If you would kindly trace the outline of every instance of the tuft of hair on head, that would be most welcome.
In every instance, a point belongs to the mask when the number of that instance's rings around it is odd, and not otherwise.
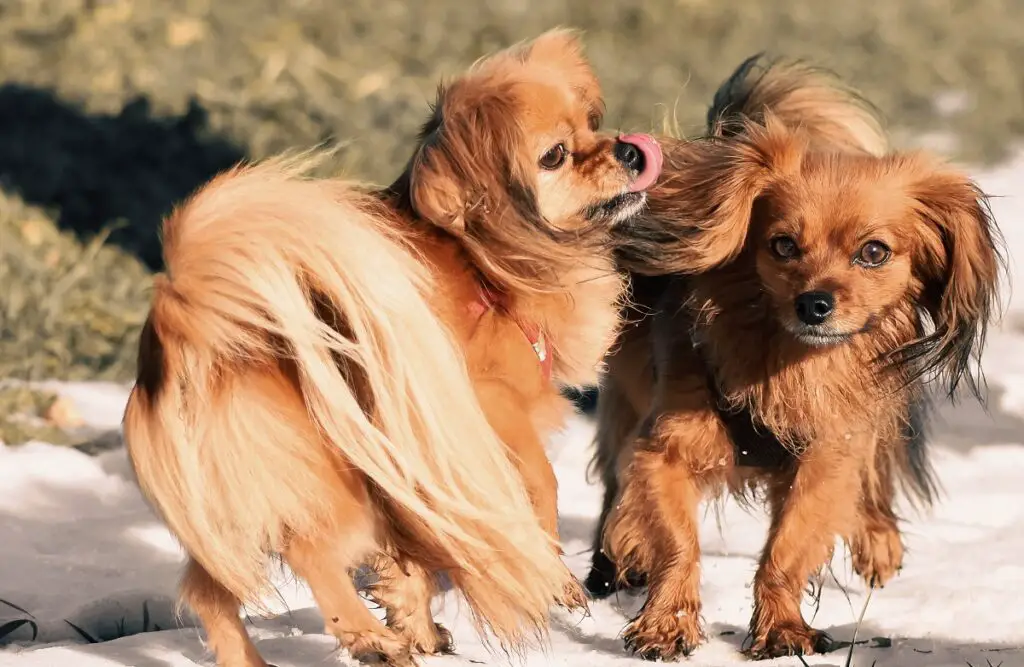
[[[493,77],[501,79],[513,79],[530,73],[544,73],[569,86],[580,100],[589,107],[593,124],[598,127],[603,119],[605,108],[599,80],[585,55],[582,29],[558,26],[530,39],[523,40],[497,53],[484,56],[477,60],[461,80],[469,80]]]
[[[549,69],[569,85],[580,100],[587,105],[593,129],[601,124],[605,109],[599,81],[589,61],[585,56],[581,30],[575,28],[557,27],[544,33],[527,44],[525,63],[530,66]]]
[[[702,272],[732,261],[741,251],[753,203],[773,176],[798,171],[803,155],[810,151],[837,152],[881,158],[889,153],[888,141],[875,107],[833,72],[795,59],[770,58],[760,53],[745,60],[717,90],[707,113],[707,135],[696,140],[667,142],[663,147],[666,165],[661,180],[650,192],[649,211],[618,232],[629,236],[616,243],[616,257],[621,268],[643,275]]]
[[[745,118],[743,132],[728,140],[709,138],[671,144],[665,149],[665,175],[650,191],[648,211],[622,232],[630,236],[618,246],[616,256],[620,266],[640,275],[693,274],[718,268],[736,259],[744,248],[754,204],[774,181],[799,171],[808,148],[809,138],[790,129],[770,111],[765,111],[763,125]]]
[[[881,115],[875,106],[834,72],[798,59],[772,58],[763,53],[758,53],[745,60],[725,81],[716,92],[707,113],[707,132],[710,137],[728,138],[744,132],[747,120],[763,125],[765,114],[769,112],[789,128],[807,135],[815,148],[866,153],[878,157],[888,153],[889,143],[881,121]]]

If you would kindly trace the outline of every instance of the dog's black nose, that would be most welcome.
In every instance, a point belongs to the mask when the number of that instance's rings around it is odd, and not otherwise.
[[[638,147],[631,143],[620,141],[615,144],[614,153],[617,160],[624,166],[633,171],[642,172],[645,166],[644,154]]]
[[[819,291],[814,291],[801,294],[795,298],[795,307],[798,318],[804,323],[810,325],[819,325],[826,321],[834,309],[834,298],[831,293]]]

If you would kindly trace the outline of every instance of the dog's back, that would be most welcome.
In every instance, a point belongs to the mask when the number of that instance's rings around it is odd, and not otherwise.
[[[806,134],[813,143],[832,150],[840,149],[861,152],[879,156],[887,152],[888,144],[877,109],[859,93],[830,71],[797,60],[769,59],[763,54],[757,54],[744,61],[723,83],[716,92],[707,113],[707,132],[710,137],[728,138],[743,132],[745,122],[763,123],[769,114],[790,128]]]
[[[226,603],[204,607],[203,599],[259,604],[267,586],[268,554],[282,554],[293,569],[306,552],[328,560],[339,576],[377,553],[410,558],[429,570],[446,569],[469,602],[477,621],[504,643],[516,647],[544,629],[548,607],[573,582],[547,533],[539,524],[521,478],[479,403],[457,339],[433,306],[434,280],[416,250],[396,227],[391,210],[345,181],[307,177],[320,158],[314,153],[235,169],[214,179],[170,216],[163,227],[167,274],[156,278],[152,311],[141,337],[138,380],[127,406],[124,424],[127,446],[140,486],[194,561],[182,594],[210,618],[237,610]]]

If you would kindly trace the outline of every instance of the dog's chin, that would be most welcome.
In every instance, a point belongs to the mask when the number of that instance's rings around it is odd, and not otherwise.
[[[825,327],[805,325],[795,325],[787,323],[784,328],[799,342],[810,347],[822,348],[840,345],[849,341],[852,337],[853,333],[838,332]]]
[[[584,217],[592,224],[618,225],[637,216],[644,210],[647,200],[646,192],[625,192],[591,206],[584,211]]]

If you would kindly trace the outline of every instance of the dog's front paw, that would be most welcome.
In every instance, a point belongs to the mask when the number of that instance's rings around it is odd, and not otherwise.
[[[626,630],[624,638],[626,650],[645,660],[652,661],[671,661],[690,655],[696,647],[704,641],[705,637],[698,615],[680,611],[668,614],[662,614],[643,610],[638,617],[632,621]]]
[[[440,623],[435,624],[436,638],[432,645],[422,646],[415,646],[414,648],[427,655],[453,655],[456,651],[454,640],[450,631],[442,625]]]
[[[833,651],[837,644],[827,633],[812,628],[801,622],[778,624],[756,639],[749,652],[751,658],[755,660],[767,659],[797,655],[806,655],[826,653]]]
[[[411,652],[417,655],[446,655],[455,653],[455,648],[453,638],[450,632],[441,624],[430,622],[429,624],[418,627],[406,626],[394,628],[409,641]]]
[[[902,567],[904,548],[899,530],[895,525],[879,525],[863,529],[850,545],[852,565],[854,569],[870,587],[882,587],[896,575]]]

